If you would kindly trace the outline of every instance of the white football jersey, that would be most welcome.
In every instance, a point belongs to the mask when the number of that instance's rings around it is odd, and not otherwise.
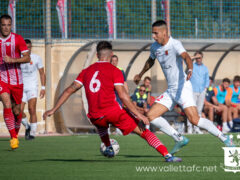
[[[43,66],[42,61],[40,56],[31,53],[30,58],[30,63],[23,63],[22,62],[21,67],[23,78],[24,89],[27,89],[38,88],[38,70],[42,68],[43,68]]]
[[[168,87],[167,91],[171,94],[176,94],[181,89],[182,89],[184,83],[186,79],[186,75],[183,69],[183,60],[181,56],[180,56],[183,52],[187,52],[186,51],[182,45],[183,44],[179,41],[170,37],[169,40],[166,45],[162,46],[162,45],[156,42],[151,45],[151,50],[150,48],[151,53],[150,56],[153,60],[157,58],[159,62],[164,74],[167,81]]]

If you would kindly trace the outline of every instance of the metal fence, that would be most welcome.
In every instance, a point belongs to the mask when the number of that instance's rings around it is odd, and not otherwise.
[[[70,41],[74,39],[102,39],[106,38],[127,39],[151,39],[151,24],[154,19],[165,19],[169,15],[169,22],[172,36],[176,38],[197,39],[233,39],[240,38],[240,0],[106,0],[51,0],[51,34],[52,38],[64,38]],[[31,38],[40,39],[45,37],[46,0],[17,0],[15,8],[16,12],[16,32],[22,35],[26,38]],[[9,0],[0,0],[1,14],[8,13]],[[107,3],[112,1],[115,2],[113,9],[109,11],[110,6]],[[60,23],[59,22],[58,11],[60,15]],[[61,8],[64,3],[65,9]],[[56,10],[57,3],[59,11]],[[59,29],[63,26],[63,30]],[[113,35],[110,31],[114,31]],[[63,19],[61,19],[62,14]]]

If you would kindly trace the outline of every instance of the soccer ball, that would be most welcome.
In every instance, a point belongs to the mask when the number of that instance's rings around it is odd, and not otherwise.
[[[113,148],[115,156],[119,153],[120,149],[120,147],[118,143],[115,139],[110,139],[110,142]],[[103,156],[103,153],[106,149],[106,147],[104,143],[101,143],[100,147],[100,151]]]

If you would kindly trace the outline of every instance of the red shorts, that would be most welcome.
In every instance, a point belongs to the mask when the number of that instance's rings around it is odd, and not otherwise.
[[[12,99],[14,100],[16,104],[20,104],[22,103],[23,89],[23,84],[19,85],[12,85],[5,83],[1,81],[0,82],[0,94],[5,93],[6,93],[10,94]]]
[[[109,127],[109,124],[111,124],[117,128],[118,128],[122,131],[123,135],[126,135],[132,132],[137,126],[138,120],[136,119],[131,115],[124,109],[120,109],[120,108],[113,111],[111,111],[102,118],[95,120],[96,121],[92,120],[91,121],[95,126],[100,127]]]

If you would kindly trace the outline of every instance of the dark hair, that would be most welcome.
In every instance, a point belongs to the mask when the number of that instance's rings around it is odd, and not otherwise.
[[[234,76],[233,82],[238,81],[240,82],[240,76],[236,75],[237,76]]]
[[[32,44],[31,40],[27,39],[25,39],[25,43],[28,44]]]
[[[211,76],[209,76],[209,80],[213,81],[213,77]]]
[[[230,81],[231,82],[229,78],[225,78],[221,81],[224,82],[228,82],[230,85]]]
[[[100,41],[97,45],[96,49],[97,51],[98,54],[101,50],[103,50],[107,49],[112,50],[112,46],[110,42],[106,41]]]
[[[196,51],[194,54],[195,57],[198,53],[199,54],[203,57],[203,55],[202,51]]]
[[[142,87],[144,87],[146,90],[146,86],[143,84],[141,85],[140,85],[139,89]]]
[[[118,56],[116,55],[114,55],[110,58],[117,58],[118,61]]]
[[[147,80],[151,81],[151,78],[148,76],[147,75],[144,79],[144,81]]]
[[[9,14],[5,14],[1,16],[0,19],[0,24],[3,18],[4,19],[10,19],[12,23],[12,19],[11,16],[7,15]]]
[[[167,23],[163,20],[159,20],[155,21],[152,25],[152,27],[159,26],[167,26]]]

